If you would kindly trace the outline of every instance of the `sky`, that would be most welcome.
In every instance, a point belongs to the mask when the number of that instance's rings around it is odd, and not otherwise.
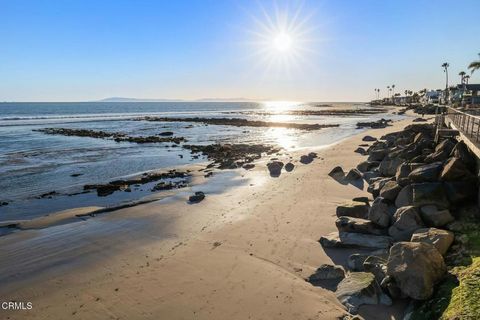
[[[480,24],[478,20],[478,0],[443,1],[409,0],[396,1],[372,0],[255,1],[245,0],[159,1],[133,0],[57,0],[0,0],[0,101],[89,101],[111,97],[187,99],[214,98],[244,98],[262,100],[318,101],[365,101],[375,98],[374,88],[379,88],[384,96],[388,85],[395,84],[396,91],[445,88],[445,75],[440,66],[446,60],[450,65],[450,83],[459,82],[458,72],[467,70],[468,63],[477,59],[480,51]],[[279,33],[288,37],[288,49],[277,47]],[[473,73],[470,83],[480,83],[480,74]]]

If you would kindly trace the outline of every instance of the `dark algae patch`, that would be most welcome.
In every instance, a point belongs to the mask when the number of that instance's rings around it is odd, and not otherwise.
[[[167,137],[162,133],[157,136],[129,136],[122,133],[109,132],[83,129],[57,128],[45,128],[43,129],[33,130],[47,134],[54,135],[72,136],[81,137],[87,137],[105,139],[111,139],[117,142],[129,142],[141,144],[144,143],[172,143],[179,144],[182,142],[186,141],[186,139],[182,137]]]
[[[202,118],[198,117],[190,118],[168,117],[145,117],[138,120],[152,121],[165,122],[184,122],[201,123],[211,125],[225,125],[241,127],[245,126],[252,127],[275,127],[290,128],[304,130],[317,130],[325,128],[334,127],[338,127],[338,124],[327,124],[323,125],[319,124],[286,123],[278,122],[259,121],[255,120],[250,120],[239,118]]]
[[[198,153],[204,155],[211,161],[218,166],[219,169],[233,169],[241,167],[246,164],[250,163],[261,158],[263,153],[269,155],[279,152],[280,148],[269,145],[265,145],[259,144],[255,145],[249,144],[213,144],[209,145],[184,145],[184,149],[188,149],[193,153]]]

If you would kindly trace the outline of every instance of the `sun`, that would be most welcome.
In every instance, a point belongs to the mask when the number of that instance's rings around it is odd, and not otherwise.
[[[318,50],[318,34],[322,35],[322,30],[318,30],[317,20],[312,18],[312,13],[304,14],[302,11],[302,4],[292,7],[280,8],[275,5],[271,8],[267,9],[260,3],[260,7],[257,13],[251,15],[252,22],[247,30],[248,41],[245,42],[250,45],[247,58],[253,60],[252,69],[263,69],[263,76],[271,76],[276,72],[284,78],[294,72],[299,74],[305,70],[310,69],[313,61],[312,56],[316,54]]]
[[[274,48],[280,52],[285,52],[291,49],[292,45],[292,38],[289,34],[285,33],[280,33],[274,37],[273,42]]]

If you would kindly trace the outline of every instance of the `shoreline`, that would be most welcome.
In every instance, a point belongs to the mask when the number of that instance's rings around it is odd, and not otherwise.
[[[41,318],[42,314],[62,318],[74,314],[88,319],[102,318],[103,313],[120,309],[122,314],[130,319],[135,319],[145,309],[150,310],[152,320],[159,317],[176,318],[187,318],[194,313],[199,319],[218,318],[245,319],[249,313],[261,312],[267,318],[334,318],[346,313],[332,292],[313,286],[304,280],[322,263],[331,263],[332,259],[317,242],[321,235],[334,231],[335,207],[353,196],[365,196],[367,192],[352,185],[340,185],[326,174],[339,163],[345,168],[353,168],[363,157],[352,152],[361,143],[361,137],[368,134],[379,135],[396,130],[414,120],[410,118],[393,123],[390,127],[365,131],[326,147],[309,149],[318,152],[318,158],[310,164],[303,165],[298,162],[300,152],[292,152],[295,168],[291,173],[283,172],[279,178],[271,178],[263,165],[269,160],[263,159],[253,170],[242,172],[244,183],[219,194],[207,194],[207,198],[199,204],[186,204],[185,195],[119,210],[112,214],[103,215],[90,219],[39,230],[26,230],[0,238],[0,244],[7,254],[4,259],[10,266],[0,265],[1,273],[8,284],[0,289],[2,300],[6,297],[20,301],[33,298],[34,310],[21,313],[27,319]],[[80,301],[69,301],[65,307],[58,301],[81,292],[89,292],[80,297]],[[142,303],[140,308],[126,302],[127,308],[114,304],[121,300]],[[29,247],[17,252],[24,240],[28,239]],[[37,266],[21,264],[38,258]],[[57,241],[69,237],[69,245],[63,245]],[[15,282],[15,278],[24,278],[23,282]],[[206,305],[211,305],[209,313],[205,311]],[[80,308],[88,302],[90,308]],[[61,250],[61,256],[52,250]],[[49,261],[42,257],[48,253]],[[22,285],[31,288],[21,290]],[[211,297],[203,296],[208,291]]]

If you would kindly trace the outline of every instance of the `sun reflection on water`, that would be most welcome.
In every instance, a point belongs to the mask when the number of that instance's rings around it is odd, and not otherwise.
[[[267,114],[264,120],[271,122],[293,122],[297,117],[293,115],[286,114],[285,112],[291,110],[298,109],[302,104],[301,102],[289,101],[267,101],[263,103],[264,107],[264,110]],[[271,141],[272,143],[277,144],[281,147],[287,150],[291,150],[295,148],[298,141],[298,133],[295,129],[271,127],[265,133],[266,139]]]

